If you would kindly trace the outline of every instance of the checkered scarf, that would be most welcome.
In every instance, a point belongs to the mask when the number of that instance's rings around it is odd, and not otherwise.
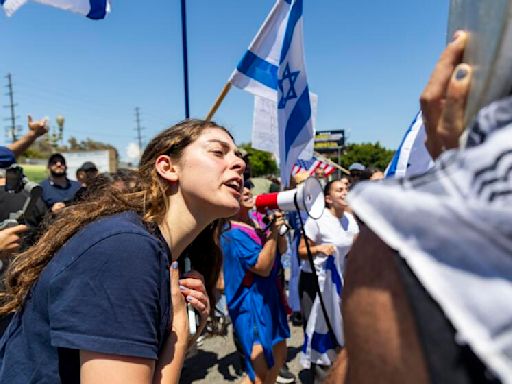
[[[468,344],[479,358],[505,383],[512,383],[512,96],[485,107],[470,127],[466,148],[445,152],[437,161],[434,168],[422,175],[409,178],[360,183],[349,196],[349,202],[357,215],[385,242],[403,257],[427,291],[440,306],[457,331],[457,342]]]

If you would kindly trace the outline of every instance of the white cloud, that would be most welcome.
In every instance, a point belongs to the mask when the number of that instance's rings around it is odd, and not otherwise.
[[[139,159],[141,155],[141,151],[138,145],[138,144],[131,142],[126,148],[126,155],[130,161],[137,160]]]

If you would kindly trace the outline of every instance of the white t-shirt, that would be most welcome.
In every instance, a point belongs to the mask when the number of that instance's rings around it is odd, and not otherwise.
[[[340,275],[344,273],[345,263],[345,257],[349,251],[353,243],[355,236],[360,232],[356,221],[354,217],[351,213],[345,212],[341,218],[337,218],[326,208],[319,219],[308,218],[305,224],[305,230],[306,236],[318,245],[323,244],[333,244],[336,248],[334,255]],[[318,254],[313,256],[315,267],[318,274],[322,269],[323,265],[327,259],[328,255]],[[312,273],[308,259],[301,261],[301,270],[305,272]]]

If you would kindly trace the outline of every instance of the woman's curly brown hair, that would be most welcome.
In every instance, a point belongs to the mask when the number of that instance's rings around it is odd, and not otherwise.
[[[134,189],[123,192],[113,187],[105,188],[104,193],[94,195],[77,204],[65,208],[44,229],[41,236],[35,245],[15,257],[4,276],[5,291],[0,293],[0,315],[14,312],[21,308],[29,291],[53,256],[70,238],[86,225],[99,218],[130,210],[135,212],[151,227],[162,222],[168,207],[167,191],[168,185],[156,171],[155,162],[159,155],[166,154],[175,159],[179,159],[184,149],[198,138],[205,129],[212,128],[221,129],[231,136],[227,130],[213,122],[201,120],[185,120],[160,133],[147,146],[141,158],[138,174],[139,185]],[[206,288],[211,302],[214,302],[215,286],[219,275],[222,262],[222,254],[219,244],[219,235],[226,220],[218,219],[206,227],[184,252],[191,260],[192,267],[204,276]]]

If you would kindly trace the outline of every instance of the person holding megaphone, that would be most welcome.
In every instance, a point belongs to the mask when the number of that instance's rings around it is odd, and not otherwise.
[[[274,383],[286,358],[286,340],[290,335],[285,306],[284,291],[279,277],[280,257],[286,250],[286,239],[280,229],[286,224],[281,211],[274,211],[269,219],[268,230],[258,228],[249,215],[254,206],[254,199],[249,188],[245,187],[240,202],[240,210],[230,221],[230,228],[222,234],[221,241],[224,257],[224,272],[225,292],[229,313],[233,323],[235,334],[243,350],[247,377],[244,378],[244,382]]]

